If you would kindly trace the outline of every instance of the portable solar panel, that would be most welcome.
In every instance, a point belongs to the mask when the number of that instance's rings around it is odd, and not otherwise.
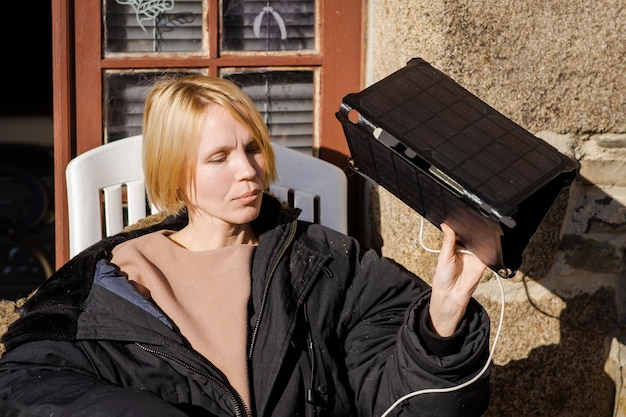
[[[578,170],[578,163],[501,114],[421,58],[414,58],[403,68],[358,93],[345,96],[336,115],[343,127],[350,151],[350,164],[356,172],[385,188],[437,227],[444,221],[455,230],[459,243],[477,255],[488,267],[504,277],[512,277],[521,265],[523,251],[561,190],[571,184]]]

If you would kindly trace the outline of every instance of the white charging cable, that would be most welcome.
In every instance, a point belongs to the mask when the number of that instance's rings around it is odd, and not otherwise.
[[[485,364],[478,374],[466,382],[451,387],[443,388],[434,388],[415,391],[405,395],[392,404],[380,417],[387,417],[395,407],[408,399],[418,395],[434,393],[445,393],[459,390],[477,381],[487,370],[491,362],[502,327],[503,319],[504,318],[505,298],[504,289],[499,275],[494,273],[500,288],[501,298],[501,308],[499,322],[497,331],[495,335],[490,354]],[[426,247],[423,241],[423,232],[424,220],[422,217],[421,221],[419,237],[422,248],[428,252],[433,253],[439,253],[440,251]],[[470,251],[463,249],[458,251],[462,253],[472,254]]]

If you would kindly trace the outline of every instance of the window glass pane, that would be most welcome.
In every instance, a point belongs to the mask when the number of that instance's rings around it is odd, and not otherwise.
[[[203,0],[104,0],[104,49],[106,53],[127,52],[194,52],[201,51],[203,47],[202,37],[203,31]]]
[[[252,98],[267,124],[272,141],[301,151],[308,154],[312,154],[313,137],[314,97],[313,71],[282,71],[244,72],[228,71],[221,75],[235,82]],[[116,70],[106,71],[104,80],[105,102],[104,108],[105,116],[104,130],[106,142],[142,133],[143,111],[146,97],[154,81],[166,73],[162,71],[135,71],[129,72]],[[188,70],[178,69],[175,74],[204,73],[200,70]]]
[[[145,99],[155,79],[165,74],[165,72],[154,71],[136,72],[106,71],[104,80],[105,103],[104,107],[105,119],[104,132],[106,142],[142,133],[143,114]],[[179,69],[176,73],[197,73],[200,71],[186,71]]]
[[[252,98],[265,120],[269,130],[272,141],[312,155],[313,136],[314,96],[313,71],[278,71],[256,72],[225,72],[221,76],[236,82]]]
[[[315,0],[223,0],[222,7],[223,30],[222,51],[274,51],[297,50],[315,50]]]

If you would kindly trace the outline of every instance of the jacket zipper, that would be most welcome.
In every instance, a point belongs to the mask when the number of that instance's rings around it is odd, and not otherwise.
[[[312,331],[308,316],[307,304],[303,302],[303,314],[308,333],[307,338],[307,347],[311,369],[311,373],[310,377],[309,386],[306,391],[306,401],[313,406],[320,404],[320,394],[316,387],[317,385],[317,363],[315,353],[315,345],[313,339]]]
[[[250,347],[248,355],[248,360],[251,360],[260,324],[267,301],[267,297],[272,278],[273,277],[279,262],[292,242],[295,236],[297,228],[296,226],[297,220],[294,220],[291,225],[288,237],[274,261],[267,275],[266,283],[265,285],[258,316],[252,333]]]
[[[165,358],[178,364],[214,382],[227,393],[233,405],[234,410],[237,417],[242,417],[251,415],[241,397],[236,391],[219,379],[210,374],[187,363],[167,353],[153,349],[143,345],[136,341],[134,345],[147,352]],[[244,411],[242,412],[242,407]]]

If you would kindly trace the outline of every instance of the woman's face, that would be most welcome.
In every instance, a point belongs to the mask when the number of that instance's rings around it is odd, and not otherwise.
[[[231,116],[228,110],[216,104],[210,104],[205,111],[203,132],[199,147],[195,176],[195,189],[189,190],[189,194],[193,207],[190,213],[194,221],[207,221],[214,224],[237,225],[247,224],[258,216],[262,199],[265,175],[265,159],[250,132],[247,128]]]

